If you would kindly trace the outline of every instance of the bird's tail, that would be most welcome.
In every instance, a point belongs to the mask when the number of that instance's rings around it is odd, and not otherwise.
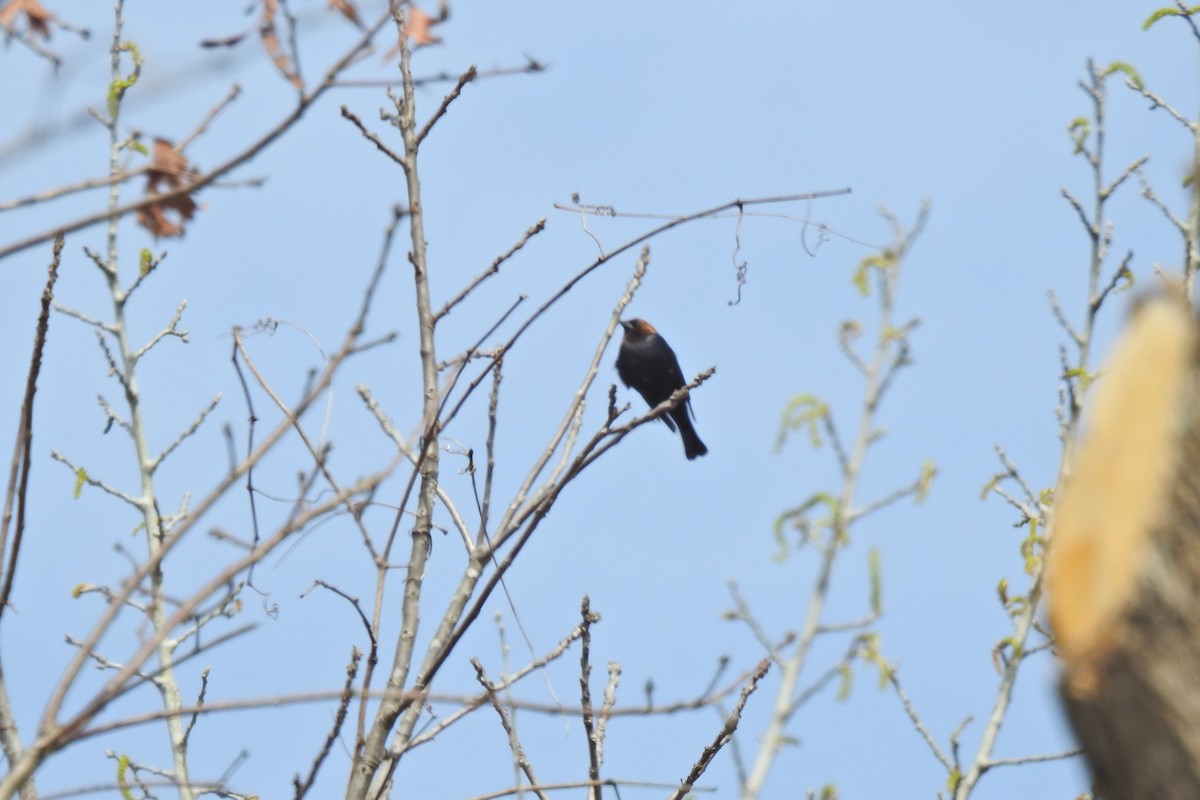
[[[686,458],[690,460],[707,454],[708,449],[699,437],[685,412],[675,419],[684,446]]]

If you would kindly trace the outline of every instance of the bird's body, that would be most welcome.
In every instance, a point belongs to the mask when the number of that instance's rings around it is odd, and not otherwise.
[[[654,327],[640,318],[621,322],[624,333],[616,364],[618,374],[625,385],[636,390],[652,408],[661,404],[686,383],[675,353]],[[696,433],[689,415],[691,408],[689,398],[678,405],[661,418],[672,431],[678,430],[684,445],[686,457],[690,460],[708,453],[707,448]]]

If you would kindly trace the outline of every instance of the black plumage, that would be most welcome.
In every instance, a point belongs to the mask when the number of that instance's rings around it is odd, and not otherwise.
[[[661,404],[686,383],[675,353],[653,326],[641,319],[621,321],[624,333],[616,364],[618,374],[625,385],[636,390],[652,408]],[[661,418],[672,431],[678,431],[683,442],[686,457],[690,460],[709,452],[692,425],[690,398],[678,405]]]

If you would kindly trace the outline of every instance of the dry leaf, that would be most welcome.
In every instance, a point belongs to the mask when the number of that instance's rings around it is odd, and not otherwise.
[[[282,46],[275,28],[275,17],[278,7],[278,0],[264,0],[262,18],[259,29],[260,37],[268,54],[283,76],[298,89],[303,90],[303,82],[293,68],[289,57]]]
[[[151,195],[171,191],[188,185],[199,177],[196,171],[168,140],[159,138],[154,141],[153,158],[147,173],[146,195]],[[199,206],[188,193],[182,193],[172,198],[147,205],[137,212],[137,221],[157,238],[181,237],[185,232],[184,224],[192,219]],[[178,223],[167,216],[168,211],[178,215]]]
[[[10,34],[16,34],[16,21],[19,14],[24,13],[28,27],[30,32],[48,40],[51,34],[49,23],[54,19],[54,15],[43,7],[37,0],[9,0],[0,10],[0,25]]]
[[[362,24],[357,9],[352,0],[329,0],[329,8],[337,11],[356,26],[362,29]]]
[[[450,14],[448,3],[444,0],[439,0],[439,13],[435,18],[410,3],[405,15],[404,35],[413,43],[414,49],[428,45],[440,43],[442,39],[432,34],[432,27],[448,19]],[[399,55],[400,47],[398,43],[383,55],[383,62],[389,62]]]
[[[449,19],[449,8],[446,0],[439,0],[439,14],[435,17],[415,6],[411,6],[406,16],[404,31],[415,47],[440,43],[442,39],[432,33],[432,27]]]
[[[210,48],[231,47],[240,43],[248,32],[241,33],[232,35],[227,37],[204,39],[200,41],[199,45],[203,48]]]

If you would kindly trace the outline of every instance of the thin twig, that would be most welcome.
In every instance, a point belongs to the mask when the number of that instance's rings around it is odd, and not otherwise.
[[[1196,125],[1180,112],[1169,102],[1142,84],[1136,83],[1126,77],[1124,83],[1132,90],[1140,94],[1151,102],[1151,110],[1161,108],[1194,135],[1196,131]]]
[[[928,729],[900,684],[897,669],[889,670],[887,676],[903,705],[906,713],[917,731],[929,747],[937,760],[944,766],[948,773],[955,772],[955,764],[945,755]]]
[[[529,781],[532,788],[541,785],[517,737],[508,712],[501,703],[495,687],[488,679],[481,663],[476,658],[472,658],[471,663],[475,670],[478,682],[483,686],[507,736],[510,749],[516,763]],[[541,789],[529,789],[541,800],[549,800]]]
[[[1084,754],[1083,748],[1074,748],[1060,752],[999,759],[993,759],[986,764],[988,768],[1007,766],[1013,766],[1051,761],[1063,760]]]
[[[208,127],[216,118],[222,112],[240,95],[241,89],[240,84],[234,83],[225,97],[209,110],[206,115],[195,128],[176,143],[175,147],[181,154],[196,139],[206,131]]]
[[[535,786],[523,785],[513,787],[468,798],[468,800],[494,800],[512,795],[520,795],[525,792],[532,791],[548,791],[570,789],[600,787],[607,786],[617,790],[621,787],[652,789],[675,789],[676,785],[646,781],[611,779],[607,779],[599,781],[579,781],[539,784]],[[691,791],[709,793],[718,791],[716,787],[693,787]]]
[[[489,268],[472,279],[459,293],[449,300],[445,304],[435,315],[435,320],[439,320],[450,312],[454,307],[468,296],[483,282],[488,278],[498,273],[500,266],[521,250],[530,239],[545,230],[546,218],[542,217],[534,225],[527,229],[520,239],[507,251],[495,259]]]
[[[741,692],[734,708],[728,716],[724,725],[711,744],[705,747],[700,757],[675,792],[669,796],[670,800],[682,800],[687,793],[693,790],[695,782],[700,778],[716,755],[731,739],[739,724],[742,712],[749,697],[757,688],[758,682],[765,676],[771,665],[771,660],[769,657],[762,660]]]
[[[176,439],[161,452],[151,463],[149,468],[152,473],[162,462],[189,437],[197,431],[211,412],[217,408],[222,396],[219,392],[209,404],[202,410],[188,427],[178,435]]]
[[[349,110],[348,106],[342,105],[340,110],[341,116],[349,121],[359,130],[363,137],[374,144],[378,150],[386,155],[396,163],[402,166],[405,162],[403,157],[396,153],[381,140],[374,132],[367,128],[360,118],[355,114]]]
[[[310,768],[307,779],[301,784],[298,777],[294,780],[295,794],[295,800],[301,800],[312,787],[320,768],[338,737],[347,716],[349,705],[353,697],[353,686],[362,653],[354,646],[350,663],[346,666],[346,677],[339,701],[333,724],[321,749]]]
[[[363,36],[330,67],[321,83],[311,91],[301,95],[295,107],[274,126],[247,147],[207,173],[190,182],[168,191],[144,196],[130,203],[79,218],[0,248],[0,260],[53,238],[125,216],[152,205],[159,205],[198,192],[252,159],[292,127],[325,92],[334,86],[337,77],[368,47],[375,36],[392,17],[388,11],[364,32]]]
[[[448,110],[450,105],[458,98],[463,88],[477,77],[478,72],[475,65],[471,65],[459,78],[455,86],[449,94],[445,96],[433,114],[416,136],[416,141],[418,145],[423,142],[434,126]]]
[[[55,241],[47,278],[41,297],[41,309],[35,329],[34,341],[18,423],[18,427],[6,490],[3,513],[0,519],[0,560],[7,554],[7,565],[4,569],[3,585],[0,589],[0,619],[9,604],[24,535],[28,478],[31,465],[34,402],[47,334],[50,310],[64,242],[60,235]],[[18,739],[16,749],[12,749],[9,732],[0,732],[0,739],[11,765],[12,758],[20,748]],[[0,702],[6,707],[0,714],[8,717],[8,698],[0,695]],[[13,522],[15,504],[15,524],[12,535],[12,548],[8,548],[9,529]]]
[[[581,717],[587,743],[589,770],[589,780],[598,782],[600,766],[598,743],[594,723],[594,712],[591,699],[590,684],[591,663],[590,658],[590,628],[598,617],[591,612],[589,596],[583,595],[580,612],[582,619],[581,654],[580,659]],[[595,787],[588,795],[593,800],[599,800],[599,788]]]

